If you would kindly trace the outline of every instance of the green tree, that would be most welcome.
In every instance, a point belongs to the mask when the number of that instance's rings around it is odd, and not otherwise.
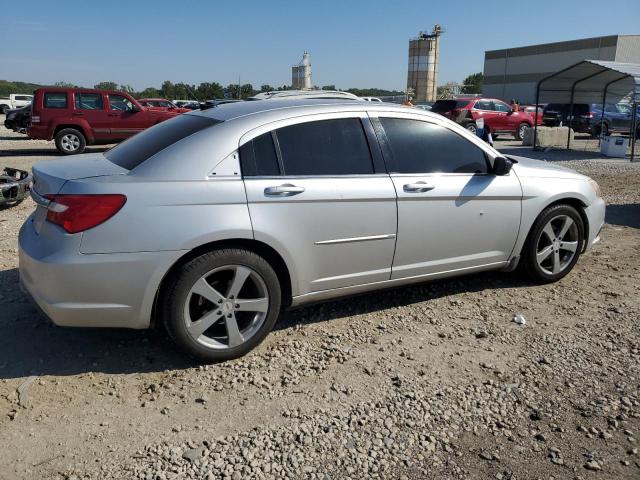
[[[130,85],[126,84],[122,84],[119,86],[119,90],[131,94],[129,95],[133,95],[135,94],[135,90]]]
[[[110,81],[104,81],[94,85],[94,88],[100,90],[118,90],[118,84],[114,82]]]
[[[224,98],[224,88],[219,83],[215,82],[204,82],[199,84],[195,90],[198,100],[202,101],[219,98]]]
[[[272,91],[275,89],[270,85],[266,84],[262,84],[264,85],[261,85],[260,92],[262,93]]]
[[[168,99],[172,99],[176,98],[175,95],[175,91],[174,86],[172,82],[168,80],[167,80],[162,83],[162,85],[160,91],[160,96]]]
[[[328,85],[322,86],[322,90],[326,90],[333,91],[337,90],[335,85],[331,84],[333,85]]]
[[[237,99],[240,98],[240,86],[237,84],[229,84],[225,89],[225,98]]]
[[[252,96],[256,93],[253,88],[252,84],[243,84],[240,89],[241,99],[245,99]]]
[[[139,98],[155,98],[160,97],[160,93],[159,90],[153,87],[149,87],[135,95]]]
[[[57,81],[59,82],[55,82],[54,85],[55,87],[70,88],[78,88],[78,86],[68,82],[62,81]]]
[[[462,93],[471,94],[478,94],[482,93],[483,79],[483,72],[479,72],[468,76],[464,79],[463,84],[461,91]]]

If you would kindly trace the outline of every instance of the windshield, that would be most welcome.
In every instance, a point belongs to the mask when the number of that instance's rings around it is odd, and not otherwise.
[[[199,131],[221,122],[207,117],[183,114],[149,128],[110,149],[104,155],[109,161],[126,169],[132,170],[157,153],[171,145]]]

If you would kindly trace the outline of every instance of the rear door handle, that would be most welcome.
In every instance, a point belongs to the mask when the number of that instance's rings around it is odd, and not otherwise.
[[[406,192],[414,193],[425,192],[434,189],[435,187],[434,185],[428,184],[425,182],[420,181],[415,183],[405,184],[402,189]]]
[[[264,193],[267,196],[290,196],[298,194],[304,192],[305,188],[301,186],[297,186],[290,184],[285,184],[277,186],[273,186],[265,188]]]

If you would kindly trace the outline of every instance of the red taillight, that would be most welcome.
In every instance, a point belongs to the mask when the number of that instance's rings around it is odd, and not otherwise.
[[[88,195],[61,194],[44,196],[52,202],[48,205],[47,220],[61,226],[67,233],[78,233],[94,227],[106,221],[118,212],[126,202],[126,196],[118,194]]]
[[[593,112],[589,112],[586,114],[580,115],[581,118],[594,118],[594,116],[595,116]]]

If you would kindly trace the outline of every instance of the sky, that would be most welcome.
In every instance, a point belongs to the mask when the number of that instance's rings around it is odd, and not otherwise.
[[[0,31],[0,79],[50,84],[60,80],[88,87],[105,80],[128,84],[139,90],[149,86],[159,87],[163,81],[194,83],[217,81],[223,85],[237,82],[278,86],[291,83],[291,65],[299,62],[305,49],[311,54],[313,83],[319,86],[333,84],[342,89],[375,87],[402,90],[406,87],[408,40],[422,31],[430,31],[437,22],[443,27],[439,84],[451,81],[462,82],[466,76],[483,69],[484,51],[542,43],[615,34],[640,34],[640,0],[610,0],[466,1],[372,1],[357,0],[289,1],[141,0],[99,2],[95,1],[50,0],[22,2],[0,0],[2,27]]]

